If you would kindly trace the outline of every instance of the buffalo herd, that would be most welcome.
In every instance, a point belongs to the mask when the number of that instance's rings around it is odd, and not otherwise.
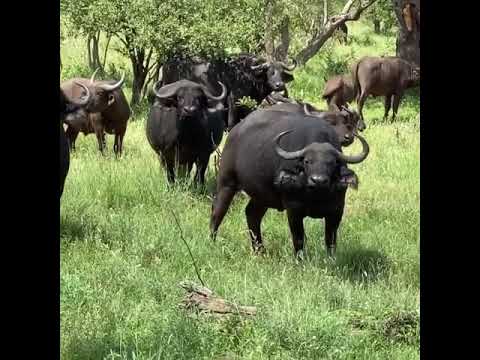
[[[213,241],[236,193],[242,191],[250,197],[245,213],[254,252],[263,252],[261,222],[268,209],[285,210],[296,256],[302,258],[305,235],[303,221],[305,217],[325,219],[325,246],[329,257],[335,257],[337,234],[344,210],[347,187],[358,188],[358,177],[349,166],[361,163],[367,158],[370,150],[367,141],[358,132],[367,129],[362,112],[367,95],[385,96],[385,119],[393,106],[393,122],[405,90],[418,85],[420,80],[420,69],[397,57],[363,57],[352,66],[351,74],[338,75],[328,80],[322,98],[327,102],[328,110],[321,110],[308,103],[288,97],[287,84],[294,81],[293,71],[297,64],[275,61],[266,61],[254,55],[241,54],[224,59],[208,61],[197,57],[174,56],[163,64],[161,77],[148,94],[150,109],[146,123],[146,139],[166,170],[168,182],[174,184],[176,177],[188,177],[195,163],[194,185],[203,186],[211,154],[218,149],[226,131],[227,136],[220,160],[210,218],[210,233]],[[96,135],[100,152],[105,152],[105,133],[114,135],[114,152],[117,157],[122,155],[123,142],[131,112],[122,89],[125,79],[106,81],[95,80],[96,71],[91,78],[74,78],[60,84],[60,198],[69,166],[70,151],[75,150],[75,141],[79,133]],[[357,155],[346,155],[342,149],[351,145],[356,137],[363,147]],[[249,97],[257,104],[253,108],[241,102],[243,97]],[[357,101],[358,112],[350,109],[348,104]]]

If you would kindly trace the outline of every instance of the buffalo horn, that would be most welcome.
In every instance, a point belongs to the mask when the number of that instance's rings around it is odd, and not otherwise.
[[[267,68],[268,68],[269,64],[270,63],[266,62],[264,63],[259,65],[255,65],[250,67],[252,71],[253,70],[261,70]]]
[[[80,82],[74,81],[74,83],[84,89],[86,93],[85,97],[81,100],[75,101],[75,102],[70,100],[72,103],[78,106],[82,106],[87,104],[89,102],[90,98],[90,92],[88,88]]]
[[[90,79],[90,83],[93,84],[94,82],[95,77],[97,73],[100,69],[101,68],[97,68],[93,73]]]
[[[203,91],[208,98],[212,100],[219,101],[224,100],[226,96],[227,92],[227,90],[224,84],[219,81],[218,82],[222,88],[222,92],[219,96],[215,96],[211,94],[207,87],[202,85],[201,87]]]
[[[125,78],[125,73],[123,73],[121,79],[116,83],[111,85],[109,84],[104,84],[98,85],[98,87],[106,91],[114,91],[118,89],[123,85]]]
[[[281,132],[281,133],[277,135],[274,141],[275,141],[275,150],[278,155],[282,158],[286,160],[292,160],[297,159],[302,157],[306,149],[302,149],[297,151],[289,152],[284,150],[280,147],[279,142],[280,138],[287,134],[288,133],[292,132],[294,130],[289,130],[287,131]]]
[[[338,158],[344,162],[348,164],[356,164],[361,162],[366,159],[369,153],[369,146],[365,139],[361,136],[357,134],[354,135],[361,141],[362,145],[362,152],[358,155],[349,156],[337,151]]]
[[[296,68],[297,64],[296,60],[295,59],[291,60],[293,61],[292,65],[289,65],[291,66],[284,64],[286,63],[280,62],[280,63],[284,69],[288,71],[292,71]]]

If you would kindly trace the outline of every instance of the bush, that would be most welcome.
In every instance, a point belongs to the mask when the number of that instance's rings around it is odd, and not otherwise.
[[[69,80],[69,79],[77,77],[84,77],[89,78],[92,74],[90,68],[85,64],[80,61],[73,59],[67,63],[64,63],[61,72],[61,81]]]

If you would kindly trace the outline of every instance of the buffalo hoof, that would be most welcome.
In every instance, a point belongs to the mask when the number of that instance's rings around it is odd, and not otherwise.
[[[216,237],[217,233],[215,232],[211,232],[210,235],[210,239],[214,242],[216,241]]]
[[[298,261],[303,262],[305,259],[305,255],[303,250],[300,250],[296,252],[296,258]]]
[[[336,259],[335,253],[336,251],[336,247],[328,247],[327,250],[327,255],[328,259],[332,260],[333,261],[337,260]]]
[[[266,250],[263,244],[253,244],[252,247],[253,247],[253,251],[255,255],[264,255],[266,254]]]

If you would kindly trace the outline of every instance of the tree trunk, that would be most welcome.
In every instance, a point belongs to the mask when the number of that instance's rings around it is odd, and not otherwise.
[[[280,31],[280,43],[278,47],[276,48],[275,53],[275,58],[277,61],[281,61],[286,62],[288,54],[288,52],[290,41],[290,34],[289,30],[290,26],[290,20],[288,16],[286,16],[283,20]]]
[[[129,50],[132,67],[133,76],[132,95],[130,105],[133,107],[139,104],[142,95],[142,91],[144,87],[146,78],[148,73],[151,69],[149,66],[152,53],[153,53],[153,49],[150,49],[147,56],[145,58],[145,49],[131,49]]]
[[[94,71],[98,68],[100,68],[100,72],[103,73],[103,69],[99,54],[99,45],[100,31],[99,31],[94,34],[90,34],[87,39],[87,45],[88,49],[87,53],[88,59],[88,63],[91,70]]]
[[[160,73],[160,69],[162,65],[162,63],[161,62],[157,60],[153,66],[153,68],[150,72],[148,78],[147,76],[143,86],[143,87],[141,99],[143,100],[148,93],[149,85],[153,83],[154,84],[158,83]]]
[[[109,34],[107,40],[107,44],[106,42],[104,53],[102,65],[102,68],[105,69],[106,62],[108,50],[109,46],[112,36],[113,35]]]
[[[406,60],[420,67],[420,0],[393,0],[393,3],[395,12],[399,26],[399,30],[396,43],[396,55],[401,58]]]
[[[380,25],[380,20],[376,19],[373,20],[374,29],[374,33],[379,34],[381,32]]]
[[[274,0],[266,0],[265,3],[265,45],[266,57],[267,61],[271,61],[273,59],[274,51],[274,36],[272,26],[273,20]]]

